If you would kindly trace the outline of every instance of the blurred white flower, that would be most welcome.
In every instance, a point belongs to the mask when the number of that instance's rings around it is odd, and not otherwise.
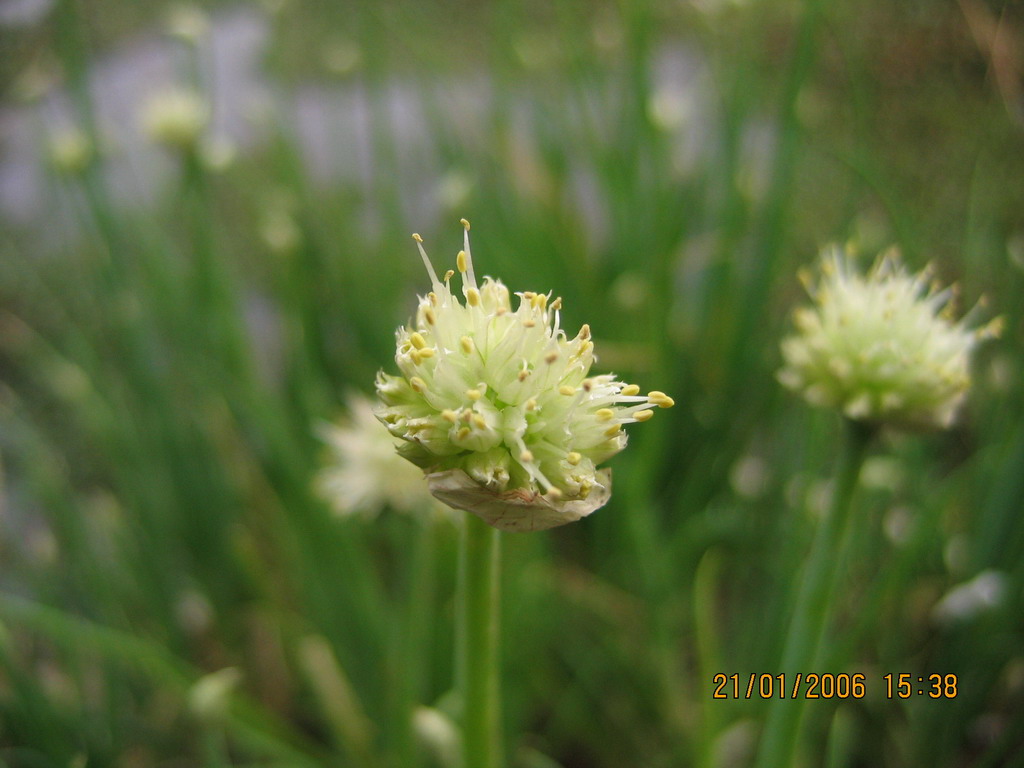
[[[617,381],[613,375],[587,376],[594,359],[590,328],[585,324],[571,341],[560,327],[561,299],[528,291],[520,293],[517,310],[511,307],[509,291],[501,282],[486,276],[478,285],[470,251],[467,221],[463,249],[455,259],[462,278],[463,305],[451,287],[452,269],[439,280],[418,237],[414,235],[433,288],[420,301],[414,328],[401,327],[396,333],[399,376],[379,373],[376,387],[383,404],[377,414],[394,436],[406,441],[399,453],[426,471],[433,495],[450,506],[473,512],[495,527],[510,530],[537,530],[575,521],[604,505],[610,494],[610,473],[595,466],[626,447],[623,425],[651,419],[654,406],[671,407],[672,399],[658,390],[642,396],[638,386]]]
[[[398,511],[414,512],[429,509],[435,504],[421,472],[401,457],[396,450],[399,441],[392,437],[376,418],[372,402],[361,394],[348,398],[349,420],[341,425],[324,425],[319,433],[330,449],[328,465],[318,474],[315,482],[318,493],[341,515],[361,514],[374,515],[386,506]]]
[[[998,606],[1003,602],[1009,587],[1009,578],[1004,574],[994,570],[987,570],[980,573],[970,581],[953,587],[933,608],[932,615],[938,623],[951,623],[959,621],[969,621],[984,612]]]
[[[142,128],[151,140],[179,150],[190,150],[196,147],[209,122],[209,109],[201,94],[193,89],[181,87],[173,87],[155,94],[143,105],[140,117]]]
[[[878,258],[866,277],[856,272],[849,255],[834,247],[822,259],[820,283],[813,287],[805,276],[804,281],[816,307],[799,309],[794,315],[798,333],[782,341],[785,365],[777,376],[784,385],[800,393],[813,405],[836,408],[850,419],[910,428],[948,427],[969,386],[969,356],[979,338],[998,332],[997,320],[979,329],[969,329],[965,321],[954,322],[951,307],[952,289],[928,288],[929,271],[910,276],[893,251]]]

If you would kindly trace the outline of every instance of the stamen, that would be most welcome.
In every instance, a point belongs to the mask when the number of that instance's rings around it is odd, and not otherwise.
[[[476,401],[482,398],[482,392],[478,389],[467,389],[465,395],[471,400]]]
[[[558,352],[553,350],[546,355],[544,359],[547,364],[553,364],[559,358]]]
[[[464,236],[465,270],[465,276],[468,280],[468,286],[474,289],[478,288],[473,267],[469,237],[470,223],[464,218],[460,220],[464,228]]]
[[[519,458],[521,462],[528,463],[532,463],[534,460],[534,456],[532,452],[526,449],[521,451]]]
[[[640,391],[640,387],[635,384],[630,384],[623,387],[620,393],[625,396],[633,396],[637,395]]]
[[[458,420],[458,415],[455,411],[448,409],[444,409],[441,413],[442,418],[454,424]]]
[[[567,396],[573,395],[578,391],[574,387],[567,385],[561,385],[558,390],[560,394]]]
[[[479,429],[486,429],[487,425],[486,421],[483,416],[478,414],[474,415],[472,420],[474,425]]]
[[[463,352],[468,355],[472,353],[474,349],[474,345],[472,339],[467,336],[462,336],[460,340],[460,345]]]
[[[479,291],[475,287],[471,287],[466,290],[467,305],[475,307],[480,305],[481,300]]]
[[[423,242],[422,238],[418,233],[414,233],[412,236],[417,245],[420,254],[431,280],[432,286],[435,290],[440,290],[441,284],[423,247]]]
[[[421,393],[425,391],[427,387],[426,383],[421,377],[417,376],[412,376],[409,381],[410,385],[415,392]]]
[[[600,408],[595,413],[596,418],[600,421],[607,421],[613,418],[615,414],[613,410],[606,408]]]
[[[633,414],[633,418],[638,422],[645,422],[652,418],[655,413],[651,410],[642,410]]]
[[[530,398],[525,402],[524,406],[525,410],[529,412],[535,410],[537,406],[537,402],[535,398]]]
[[[582,459],[582,456],[579,452],[574,451],[567,453],[566,460],[570,465],[575,466],[579,464]]]
[[[413,347],[419,350],[423,350],[426,346],[426,342],[422,335],[417,332],[415,332],[410,335],[409,340]]]

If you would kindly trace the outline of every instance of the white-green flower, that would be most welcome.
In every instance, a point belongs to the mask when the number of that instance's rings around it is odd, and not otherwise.
[[[454,269],[438,279],[417,235],[413,235],[431,280],[431,291],[420,299],[414,325],[396,331],[398,376],[379,373],[376,386],[382,403],[376,414],[393,435],[405,441],[398,452],[425,471],[432,493],[448,505],[475,513],[496,527],[508,530],[537,530],[575,521],[603,505],[610,496],[610,472],[596,467],[626,446],[625,424],[651,419],[654,406],[671,407],[673,400],[657,390],[641,396],[639,386],[617,381],[613,375],[589,376],[594,357],[590,328],[585,324],[571,340],[560,327],[561,298],[527,291],[518,294],[518,306],[513,309],[508,288],[490,277],[477,282],[470,251],[467,223],[464,219],[464,249],[457,256],[463,302],[451,285]]]
[[[348,397],[349,417],[343,424],[323,426],[320,434],[330,450],[327,464],[316,476],[315,485],[317,492],[341,516],[357,514],[373,516],[386,506],[397,511],[414,512],[427,510],[436,504],[429,492],[421,472],[400,457],[396,452],[396,440],[383,429],[374,414],[373,403],[363,395]]]
[[[816,306],[798,309],[794,317],[798,332],[781,343],[785,364],[777,376],[786,387],[801,393],[813,405],[836,408],[850,419],[909,428],[929,428],[949,426],[970,384],[969,357],[979,338],[997,331],[995,320],[983,328],[969,329],[965,321],[952,319],[952,288],[941,290],[931,284],[928,269],[916,275],[909,274],[894,251],[880,256],[866,276],[859,275],[848,254],[834,247],[823,254],[820,281],[815,287],[805,275],[801,275]]]

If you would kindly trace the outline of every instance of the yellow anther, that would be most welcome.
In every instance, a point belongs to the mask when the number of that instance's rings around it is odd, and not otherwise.
[[[577,390],[573,387],[568,385],[561,385],[559,388],[559,393],[563,395],[569,396],[575,394]]]
[[[528,450],[523,450],[520,454],[519,458],[521,462],[529,463],[534,461],[534,455]]]
[[[498,306],[495,310],[495,316],[502,316],[508,312],[508,308],[504,306]]]
[[[608,437],[614,437],[619,433],[621,425],[617,424],[605,431],[603,434]]]
[[[532,328],[536,326],[536,322],[533,318],[524,319],[522,325],[527,328]]]
[[[548,301],[548,296],[545,294],[538,294],[537,300],[538,304],[538,307],[542,310],[546,309]]]
[[[579,337],[584,340],[590,339],[591,335],[591,330],[589,324],[584,324],[581,328],[579,333]]]
[[[579,464],[582,459],[582,455],[578,452],[572,451],[567,454],[566,460],[570,465],[575,466]]]
[[[530,370],[525,369],[520,371],[517,375],[518,381],[522,382],[526,380],[531,374]]]
[[[462,427],[457,433],[457,439],[464,439],[471,434],[471,430],[467,427]]]
[[[559,296],[554,299],[550,305],[551,309],[556,310],[561,310],[563,303],[562,297]]]
[[[530,398],[525,402],[524,407],[527,412],[535,410],[537,406],[537,402],[535,398]]]
[[[472,419],[474,425],[479,429],[486,429],[487,425],[486,421],[483,416],[479,414],[475,414]]]
[[[462,336],[460,340],[460,346],[462,350],[465,354],[470,354],[474,351],[474,346],[473,342],[471,338],[467,336]]]
[[[592,484],[586,481],[585,481],[580,484],[579,495],[581,499],[586,499],[589,495],[592,490]]]
[[[410,335],[409,340],[413,347],[419,350],[423,350],[426,346],[426,342],[422,335],[417,332],[415,332]]]
[[[659,391],[650,391],[647,396],[652,405],[656,405],[662,408],[668,408],[674,405],[674,400],[663,392]]]
[[[653,417],[654,413],[652,410],[641,410],[633,414],[634,419],[639,422],[643,422],[647,421]]]
[[[465,251],[460,250],[457,255],[457,268],[460,273],[465,273],[467,270],[467,259]]]
[[[421,236],[417,233],[412,233],[412,237],[416,242],[420,243],[424,242]]]
[[[635,384],[630,384],[623,387],[620,393],[625,396],[633,396],[637,395],[640,391],[640,387]]]
[[[478,389],[467,389],[465,394],[470,400],[477,401],[482,397],[482,392]]]
[[[470,225],[469,221],[464,218],[463,218],[459,220],[461,223],[467,231],[470,229]]]
[[[426,383],[421,377],[417,376],[413,376],[409,381],[410,385],[414,391],[421,393],[425,391],[427,387]]]
[[[544,359],[546,363],[552,364],[557,360],[559,356],[557,351],[553,350],[546,354]]]
[[[444,409],[441,413],[442,418],[454,424],[458,420],[458,415],[455,411],[448,409]]]
[[[596,411],[595,415],[599,421],[607,421],[613,418],[615,414],[614,411],[608,408],[601,408]]]
[[[412,360],[415,365],[419,365],[422,361],[422,356],[419,350],[413,349],[409,353]]]
[[[532,302],[534,298],[538,295],[532,291],[526,291],[522,293],[523,298]]]
[[[455,271],[450,269],[445,272],[444,279],[443,277],[444,282],[448,282],[454,275]]]
[[[432,325],[435,324],[436,320],[435,314],[431,308],[427,307],[424,311],[424,318],[428,324]]]
[[[428,298],[430,302],[433,306],[438,306],[438,298],[436,294],[432,291],[428,293]]]
[[[561,499],[563,494],[559,488],[553,486],[544,494],[550,501],[556,501]]]
[[[588,340],[583,343],[580,348],[579,352],[579,356],[581,357],[589,352],[593,347],[593,342]]]
[[[433,357],[435,354],[435,348],[428,347],[418,351],[419,356],[424,359]]]
[[[479,306],[481,301],[479,291],[475,288],[470,287],[466,293],[467,303],[471,306]]]

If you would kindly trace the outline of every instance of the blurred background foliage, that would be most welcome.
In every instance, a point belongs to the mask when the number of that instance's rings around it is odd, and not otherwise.
[[[849,242],[868,258],[889,245],[961,286],[965,310],[984,294],[981,316],[1004,315],[1007,332],[976,358],[976,387],[956,429],[933,436],[887,436],[866,470],[826,671],[867,674],[866,698],[812,702],[801,763],[810,766],[1001,766],[1024,762],[1024,434],[1021,339],[1024,278],[1024,9],[994,0],[827,3],[816,0],[645,0],[635,3],[226,1],[190,9],[121,0],[0,1],[0,315],[0,763],[12,766],[284,765],[449,766],[456,520],[433,513],[336,516],[312,489],[326,455],[316,425],[344,416],[346,392],[371,390],[375,370],[392,365],[393,333],[426,283],[408,234],[421,231],[437,265],[450,263],[460,243],[459,216],[473,221],[477,264],[513,287],[563,294],[566,326],[591,323],[602,368],[670,393],[680,405],[631,435],[632,447],[616,458],[613,502],[585,522],[534,536],[505,535],[504,723],[511,766],[747,766],[766,709],[763,700],[711,700],[713,673],[770,673],[778,662],[789,604],[836,450],[838,421],[783,393],[773,379],[792,307],[805,300],[795,274],[828,242]],[[173,82],[199,90],[212,118],[195,144],[159,147],[138,126],[142,103]],[[882,674],[958,674],[956,700],[888,700]]]

